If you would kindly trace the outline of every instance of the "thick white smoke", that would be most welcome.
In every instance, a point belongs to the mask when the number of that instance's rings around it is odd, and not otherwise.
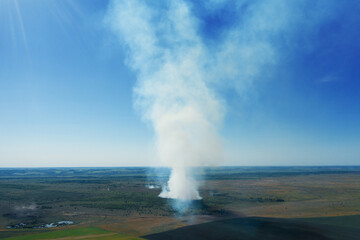
[[[220,32],[216,43],[208,44],[199,32],[201,21],[193,12],[191,2],[183,0],[153,1],[134,0],[112,0],[106,20],[127,50],[127,64],[136,71],[138,80],[135,90],[136,106],[140,108],[145,119],[152,121],[156,134],[158,153],[162,162],[173,169],[170,178],[160,197],[184,200],[202,199],[198,191],[198,185],[189,171],[189,167],[210,165],[221,160],[222,156],[221,142],[218,133],[225,111],[223,100],[216,95],[215,88],[224,87],[235,88],[239,94],[244,95],[257,79],[264,78],[270,74],[269,70],[277,64],[285,55],[278,54],[278,49],[290,42],[297,24],[303,5],[298,1],[240,1],[210,0],[203,4],[203,10],[211,13],[223,9],[226,4],[231,3],[236,16],[232,24]],[[302,23],[305,32],[307,23]],[[311,11],[317,11],[316,6]]]
[[[223,116],[223,111],[221,102],[207,85],[205,79],[204,59],[206,54],[205,50],[196,32],[197,25],[196,20],[192,18],[188,7],[183,1],[169,1],[166,9],[155,11],[146,5],[144,1],[113,1],[110,16],[113,30],[116,31],[129,49],[129,65],[138,72],[138,83],[136,89],[137,103],[141,108],[146,118],[151,120],[157,135],[157,147],[161,161],[172,168],[170,179],[167,186],[159,196],[184,200],[200,199],[196,182],[189,173],[188,168],[196,166],[207,165],[220,160],[222,154],[220,140],[217,131]],[[154,24],[157,18],[162,18],[158,23]]]

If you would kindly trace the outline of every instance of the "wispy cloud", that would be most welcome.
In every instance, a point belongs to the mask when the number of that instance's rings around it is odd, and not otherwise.
[[[321,78],[316,82],[323,83],[327,83],[340,81],[340,78],[338,76],[332,75],[326,75],[328,76],[323,76],[325,77]]]

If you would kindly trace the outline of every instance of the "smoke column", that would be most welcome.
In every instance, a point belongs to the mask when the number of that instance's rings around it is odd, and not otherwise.
[[[167,186],[160,195],[160,197],[185,200],[200,199],[196,182],[189,173],[188,167],[208,165],[221,159],[221,146],[217,130],[223,116],[223,112],[221,102],[205,82],[204,66],[201,64],[205,54],[201,41],[196,34],[196,20],[192,18],[188,6],[182,1],[169,1],[166,9],[155,11],[145,4],[145,1],[130,1],[114,1],[111,14],[114,18],[113,28],[120,36],[129,50],[128,64],[138,72],[138,81],[135,91],[137,98],[136,104],[143,110],[144,116],[152,122],[156,133],[158,153],[161,161],[172,168],[170,179]],[[162,21],[158,24],[152,24],[158,17]]]
[[[160,197],[187,200],[201,199],[198,190],[198,184],[190,173],[189,167],[211,165],[222,160],[222,147],[218,132],[226,110],[224,101],[219,95],[219,89],[235,89],[238,94],[245,97],[254,84],[270,74],[279,62],[284,60],[288,55],[281,53],[296,36],[295,30],[300,24],[302,10],[308,6],[308,1],[237,1],[211,0],[200,3],[182,0],[154,1],[132,0],[112,0],[109,6],[106,22],[119,39],[127,51],[126,63],[136,72],[138,81],[134,90],[136,98],[135,106],[140,109],[145,119],[151,122],[156,133],[157,149],[161,161],[172,169],[167,187],[161,192]],[[328,1],[320,1],[311,5],[307,12],[307,19],[312,22],[301,22],[303,35],[321,21],[319,14],[315,14],[319,9],[323,10]],[[219,26],[206,25],[204,18],[221,13],[222,22]],[[195,14],[196,4],[206,13],[201,16]],[[204,37],[214,27],[218,28],[215,34]]]

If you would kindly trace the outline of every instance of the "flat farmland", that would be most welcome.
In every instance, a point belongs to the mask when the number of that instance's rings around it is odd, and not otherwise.
[[[334,227],[357,229],[357,215],[360,215],[360,167],[222,167],[200,169],[202,174],[196,175],[201,184],[200,193],[203,199],[189,204],[180,214],[173,206],[175,201],[159,198],[158,196],[169,175],[169,169],[164,168],[156,169],[155,168],[53,168],[31,169],[0,169],[0,238],[17,237],[26,235],[47,234],[75,229],[93,228],[108,232],[108,239],[121,236],[116,234],[125,234],[132,237],[147,236],[176,229],[219,221],[251,217],[285,219],[289,221],[300,221],[310,224],[326,223]],[[337,220],[345,216],[354,218],[350,220]],[[70,224],[55,224],[65,221]]]

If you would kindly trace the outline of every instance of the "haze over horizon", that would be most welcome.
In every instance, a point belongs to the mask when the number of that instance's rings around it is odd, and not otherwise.
[[[241,56],[231,58],[240,73],[234,74],[243,80],[238,84],[230,85],[229,76],[221,76],[212,82],[216,87],[218,97],[225,107],[224,119],[220,127],[219,134],[223,144],[224,160],[220,165],[258,166],[295,165],[360,165],[360,84],[359,79],[360,31],[359,1],[342,2],[336,1],[304,1],[300,3],[271,2],[263,4],[257,1],[210,1],[206,5],[187,0],[193,17],[197,19],[196,35],[209,50],[229,39],[228,45],[248,44]],[[161,166],[156,157],[153,128],[134,105],[133,89],[136,85],[136,72],[128,68],[129,51],[120,43],[106,20],[110,6],[109,1],[97,0],[92,1],[36,0],[2,0],[0,7],[0,167],[73,167],[130,166]],[[242,32],[241,40],[228,38],[227,32]],[[163,8],[161,4],[154,2],[152,8]]]

